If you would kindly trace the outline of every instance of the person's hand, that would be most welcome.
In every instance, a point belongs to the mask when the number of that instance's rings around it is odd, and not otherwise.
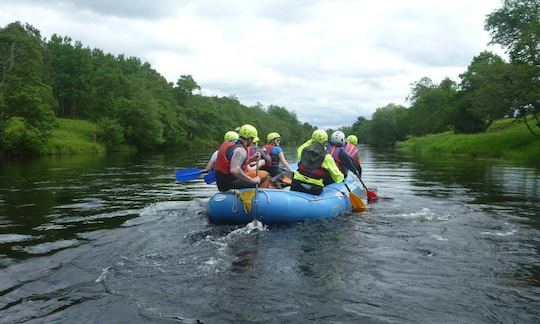
[[[256,159],[260,159],[261,155],[261,153],[260,152],[256,152],[254,155]]]
[[[258,176],[256,176],[252,178],[252,182],[256,184],[259,184],[261,182],[261,178]]]

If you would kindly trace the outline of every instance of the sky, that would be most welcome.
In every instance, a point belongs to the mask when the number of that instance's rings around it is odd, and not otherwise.
[[[25,0],[0,0],[0,27],[18,21],[34,25],[47,40],[54,34],[70,37],[91,48],[97,48],[116,55],[134,56],[150,64],[170,82],[176,82],[181,75],[190,74],[201,87],[201,94],[212,96],[235,96],[244,105],[278,105],[295,112],[299,120],[324,129],[350,125],[360,116],[369,119],[376,109],[392,103],[410,106],[406,100],[413,83],[426,76],[437,83],[447,76],[456,82],[475,56],[487,49],[503,55],[501,48],[489,46],[490,37],[484,26],[486,15],[501,7],[502,0],[232,0]]]

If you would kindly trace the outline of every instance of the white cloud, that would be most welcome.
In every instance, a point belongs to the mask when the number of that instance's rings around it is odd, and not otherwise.
[[[155,0],[105,1],[59,0],[46,2],[34,0],[5,0],[0,3],[0,26],[18,20],[32,24],[47,38],[55,33],[79,40],[86,46],[99,48],[112,53],[138,57],[150,63],[172,83],[182,74],[191,74],[208,95],[236,95],[243,104],[281,105],[296,112],[299,119],[321,127],[334,127],[352,124],[358,116],[370,117],[374,110],[391,102],[404,105],[412,83],[426,75],[438,83],[445,75],[454,79],[465,70],[473,57],[486,49],[489,36],[483,29],[485,16],[502,5],[500,0],[470,1],[466,0],[444,1],[413,0],[407,1],[374,0],[354,1],[305,0],[299,1],[199,0],[173,1]]]

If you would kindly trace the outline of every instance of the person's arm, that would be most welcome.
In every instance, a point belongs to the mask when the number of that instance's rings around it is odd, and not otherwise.
[[[340,153],[340,158],[342,162],[342,164],[346,169],[352,171],[350,172],[356,173],[356,168],[353,160],[345,150],[341,149],[339,155]]]
[[[260,149],[261,156],[264,160],[266,165],[270,165],[271,163],[271,158],[269,154],[268,154],[264,148],[262,149]]]
[[[358,176],[361,177],[362,173],[362,170],[360,158],[360,154],[361,153],[357,152],[354,158],[355,160],[355,165],[358,172]]]
[[[286,160],[284,156],[284,153],[282,152],[279,153],[279,158],[282,165],[285,166],[286,169],[290,172],[292,172],[292,169]]]
[[[343,182],[344,178],[343,174],[339,169],[336,164],[335,161],[330,154],[326,154],[324,160],[322,164],[322,167],[327,170],[330,174],[330,175],[336,184],[337,183]]]
[[[218,151],[215,151],[212,155],[206,166],[202,171],[203,172],[208,172],[214,169],[215,163],[217,159],[217,157]]]
[[[256,183],[260,183],[260,177],[256,176],[252,178],[245,174],[242,168],[243,162],[248,158],[247,153],[242,147],[234,149],[230,164],[230,171],[234,176],[247,182]]]

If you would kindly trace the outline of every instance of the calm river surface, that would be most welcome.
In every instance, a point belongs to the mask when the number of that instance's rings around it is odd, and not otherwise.
[[[26,159],[0,160],[0,322],[115,323],[308,323],[538,323],[540,319],[540,170],[485,161],[433,159],[416,161],[393,152],[363,149],[364,181],[382,197],[367,213],[343,215],[334,219],[265,227],[216,225],[206,219],[206,203],[216,189],[200,180],[184,183],[174,182],[174,170],[194,166],[203,167],[210,153],[189,154],[174,152],[158,154],[52,157]],[[286,150],[286,157],[291,160],[294,151]]]

